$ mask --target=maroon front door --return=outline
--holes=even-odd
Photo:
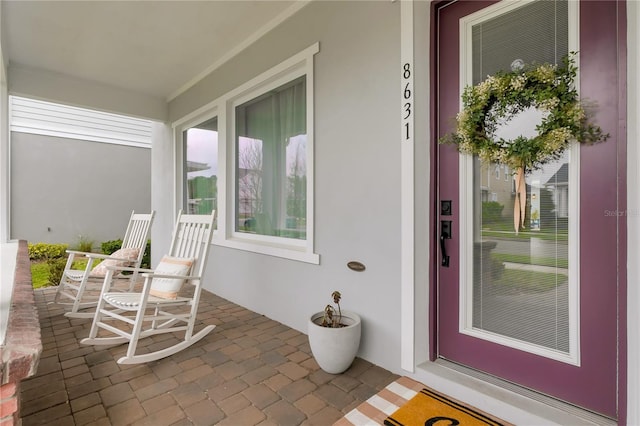
[[[527,176],[526,228],[517,234],[513,231],[513,171],[499,164],[486,164],[459,154],[452,145],[439,145],[433,164],[437,181],[436,234],[444,239],[434,246],[437,305],[436,355],[616,419],[625,399],[618,381],[621,366],[618,355],[624,345],[618,333],[625,328],[621,299],[626,284],[625,269],[625,208],[624,125],[624,60],[619,16],[624,16],[624,3],[609,1],[553,2],[544,0],[537,2],[458,1],[437,3],[433,7],[436,96],[433,109],[438,139],[454,129],[454,119],[460,108],[461,88],[520,62],[529,63],[559,62],[569,51],[578,50],[580,95],[593,113],[592,120],[611,136],[606,142],[575,148],[559,160]]]

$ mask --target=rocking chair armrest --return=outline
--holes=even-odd
[[[109,259],[125,261],[130,261],[130,259],[126,258],[115,257],[111,255],[108,255],[100,253],[86,252],[70,250],[66,250],[66,253],[71,255],[97,259]]]
[[[128,261],[131,259],[125,258],[115,257],[111,255],[109,255],[98,253],[85,253],[85,256],[89,258],[104,259],[110,259],[117,260]]]
[[[145,273],[152,272],[154,271],[150,269],[131,267],[125,266],[120,266],[110,265],[105,267],[108,268],[106,269],[120,272],[125,271],[141,273]]]
[[[84,252],[75,250],[65,250],[66,253],[70,255],[79,256],[87,256],[95,253]]]
[[[143,278],[162,278],[177,279],[192,280],[201,278],[199,276],[187,275],[183,275],[165,274],[155,273],[152,271],[148,272],[142,273]]]
[[[149,269],[131,267],[121,266],[106,266],[108,271],[104,278],[102,291],[103,293],[109,290],[112,282],[115,278],[116,272],[128,271],[137,273],[144,272],[153,271]]]
[[[74,269],[73,265],[77,258],[89,258],[84,269],[85,273],[87,277],[93,267],[93,260],[91,257],[92,253],[85,252],[73,250],[64,250],[68,254],[67,261],[65,266],[65,270],[82,270],[80,269]]]
[[[124,257],[120,257],[98,253],[87,253],[84,255],[88,258],[99,259],[107,260],[105,259],[112,260],[126,262],[132,263],[134,261],[130,258]]]

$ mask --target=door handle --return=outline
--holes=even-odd
[[[441,266],[445,267],[449,267],[449,263],[450,257],[447,255],[445,239],[451,239],[451,221],[441,221],[440,240],[440,245],[442,256]]]

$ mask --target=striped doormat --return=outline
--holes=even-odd
[[[402,377],[390,384],[384,389],[348,413],[344,417],[334,424],[334,426],[352,426],[377,425],[398,426],[449,425],[486,425],[505,426],[509,424],[474,408],[429,389],[424,385],[407,377]]]

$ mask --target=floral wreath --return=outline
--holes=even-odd
[[[600,127],[589,123],[584,109],[580,102],[574,83],[577,70],[572,52],[562,60],[561,66],[546,64],[533,67],[514,63],[514,70],[510,72],[499,72],[474,86],[467,86],[462,94],[463,107],[456,117],[456,131],[442,138],[440,143],[454,143],[460,152],[477,156],[484,161],[507,165],[516,171],[517,196],[514,211],[514,220],[524,226],[524,209],[526,202],[524,174],[528,171],[537,169],[550,161],[559,159],[571,142],[592,143],[606,140],[610,136],[603,133]],[[542,111],[544,116],[536,127],[537,135],[531,138],[519,136],[511,141],[494,136],[498,126],[507,122],[518,114],[532,107]],[[520,226],[514,222],[516,233]]]

